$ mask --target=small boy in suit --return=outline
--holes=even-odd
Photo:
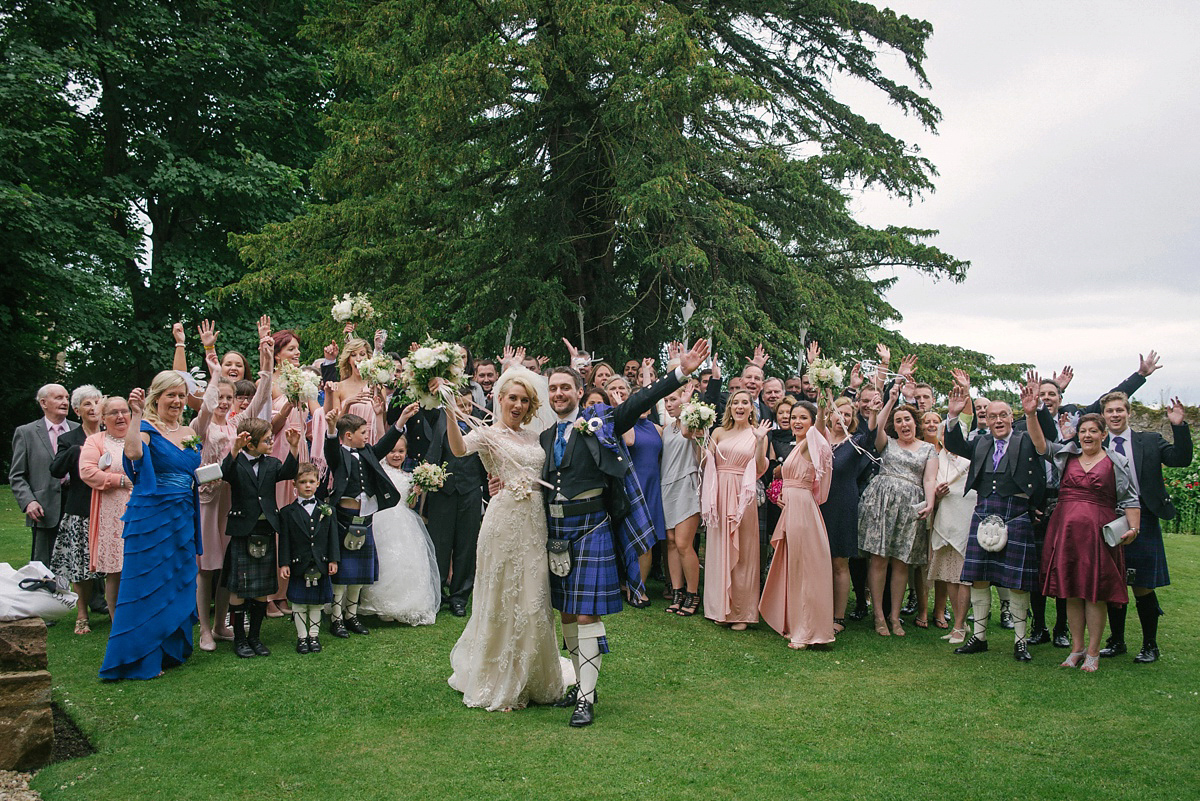
[[[357,610],[362,588],[378,580],[379,566],[371,524],[373,513],[395,506],[402,499],[379,462],[394,448],[406,423],[417,412],[418,404],[412,403],[405,407],[398,419],[374,445],[367,446],[368,424],[362,417],[352,414],[339,415],[336,409],[327,414],[328,433],[323,447],[332,483],[329,499],[335,507],[341,559],[337,573],[333,577],[333,600],[331,608],[331,632],[336,637],[347,638],[350,631],[365,636],[370,632],[357,618]]]
[[[340,555],[336,524],[332,507],[318,501],[315,494],[320,482],[319,470],[313,463],[306,462],[299,465],[295,480],[297,499],[280,511],[282,527],[279,540],[279,564],[281,577],[288,579],[288,600],[292,608],[297,634],[296,652],[300,654],[317,653],[322,650],[318,635],[323,606],[334,602],[330,576],[337,574]]]
[[[276,535],[281,526],[276,499],[276,482],[295,479],[300,431],[289,429],[286,434],[291,452],[284,463],[269,455],[273,444],[273,435],[268,422],[258,418],[241,420],[230,454],[222,461],[222,475],[231,488],[231,504],[226,530],[230,540],[224,567],[227,587],[230,592],[230,611],[234,629],[234,650],[238,657],[270,656],[270,651],[260,640],[261,625],[266,613],[266,598],[278,589]],[[249,610],[249,633],[246,629],[246,610]]]

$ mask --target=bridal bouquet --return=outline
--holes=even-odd
[[[682,407],[679,418],[682,425],[695,431],[706,432],[716,422],[716,410],[712,405],[699,401],[692,401],[687,403]]]
[[[398,369],[394,360],[383,354],[376,354],[359,362],[357,368],[360,376],[369,387],[384,386],[391,386],[395,381]]]
[[[372,320],[376,315],[375,311],[368,297],[362,293],[345,293],[340,302],[335,296],[331,313],[334,320],[340,323],[352,322],[364,322]]]
[[[436,378],[443,379],[453,391],[466,385],[468,378],[465,371],[465,353],[461,347],[453,343],[438,341],[428,337],[423,345],[414,347],[404,361],[399,376],[407,396],[416,399],[424,409],[439,408],[442,399],[429,392],[429,383]],[[440,394],[445,394],[450,391],[444,386]]]
[[[289,362],[285,361],[280,364],[278,380],[282,383],[282,391],[287,400],[294,405],[298,405],[303,402],[316,401],[318,396],[319,377],[305,371]]]
[[[412,472],[413,486],[406,502],[412,504],[419,492],[434,492],[442,488],[449,474],[446,469],[446,464],[436,465],[429,463],[421,463]]]
[[[826,390],[839,391],[845,378],[844,370],[831,359],[822,358],[814,361],[808,365],[808,375],[812,384],[817,388],[819,398],[823,404]]]

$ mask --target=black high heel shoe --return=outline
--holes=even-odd
[[[686,617],[695,615],[697,613],[700,599],[699,593],[691,593],[685,591],[677,613],[680,616]]]
[[[672,588],[670,597],[671,603],[665,610],[668,613],[673,613],[678,614],[684,594],[683,588]]]

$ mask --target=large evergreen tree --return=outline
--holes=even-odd
[[[933,166],[918,153],[838,100],[830,86],[838,76],[866,81],[932,130],[940,115],[928,99],[880,66],[883,52],[920,86],[928,24],[851,0],[801,2],[499,1],[344,0],[327,3],[312,23],[313,34],[337,54],[338,75],[354,97],[334,105],[327,127],[331,141],[314,174],[323,201],[292,221],[239,240],[244,256],[256,270],[240,286],[252,292],[283,287],[305,292],[367,289],[392,309],[405,336],[437,331],[492,350],[502,342],[510,308],[520,309],[515,338],[542,349],[577,330],[577,306],[584,308],[588,348],[605,357],[647,352],[681,332],[680,311],[689,293],[700,310],[692,322],[693,336],[711,326],[722,351],[746,352],[761,339],[772,343],[779,361],[795,362],[804,328],[835,355],[874,342],[897,314],[882,295],[893,279],[874,268],[909,268],[960,281],[968,265],[924,243],[933,231],[863,225],[850,214],[850,191],[873,185],[908,199],[930,189]]]

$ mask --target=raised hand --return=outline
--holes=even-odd
[[[709,354],[709,345],[706,339],[701,338],[697,340],[689,350],[680,356],[680,368],[685,375],[689,374],[698,368],[702,364]],[[714,377],[717,377],[715,363],[714,364]]]
[[[1146,356],[1139,355],[1140,367],[1139,365],[1138,373],[1145,377],[1149,377],[1153,373],[1162,366],[1159,360],[1158,354],[1154,350],[1150,350]]]
[[[667,347],[667,351],[668,361],[669,361],[679,358],[683,350],[682,343],[678,341],[671,341]]]
[[[545,367],[545,365],[549,363],[550,360],[548,356],[543,355],[537,357],[536,360],[540,369]]]
[[[401,411],[400,415],[395,424],[398,429],[403,429],[408,420],[412,418],[419,410],[419,403],[414,401],[406,405]]]
[[[288,443],[289,447],[293,454],[297,454],[299,444],[301,437],[301,431],[297,428],[290,427],[285,430],[285,437]]]
[[[861,366],[861,362],[856,362],[851,369],[849,377],[849,388],[856,391],[861,387],[864,382]]]
[[[202,345],[206,350],[215,346],[219,333],[215,328],[215,324],[205,318],[197,327],[198,332]]]
[[[642,386],[647,387],[651,384],[650,373],[655,364],[655,359],[648,357],[643,359],[639,372],[639,379]]]
[[[760,442],[765,439],[768,434],[773,428],[773,424],[768,421],[763,421],[752,428],[753,433],[757,441]]]
[[[351,339],[356,329],[356,324],[353,322],[346,322],[343,328],[343,332],[346,340]]]
[[[247,448],[251,444],[252,436],[249,431],[244,431],[238,433],[231,446],[231,452],[234,456],[241,450]]]
[[[263,314],[257,322],[257,330],[260,341],[271,337],[271,316]],[[336,348],[336,343],[334,343],[334,347]]]
[[[1062,442],[1073,439],[1076,433],[1076,429],[1071,423],[1071,416],[1064,412],[1059,415],[1058,423]]]
[[[567,338],[563,336],[562,340],[567,349],[569,356],[569,362],[574,366],[576,359],[580,357],[580,354],[577,348],[575,348]]]
[[[145,407],[145,391],[141,388],[134,388],[131,392],[128,398],[128,404],[130,408],[132,416],[138,418],[142,417]]]
[[[371,402],[372,408],[377,417],[384,415],[386,408],[386,401],[384,397],[382,388],[377,386],[371,394]]]
[[[711,368],[712,370],[711,379],[719,381],[722,376],[719,364],[719,358],[716,352],[712,351],[710,354],[711,360]]]
[[[336,428],[336,424],[340,416],[339,411],[335,408],[326,413],[325,418],[328,430],[333,432]]]
[[[918,361],[918,356],[914,354],[909,354],[902,358],[897,372],[911,381]]]
[[[962,413],[966,406],[969,399],[968,389],[966,387],[956,384],[951,390],[948,397],[948,413],[951,418],[956,417]]]
[[[1168,421],[1174,426],[1183,425],[1185,417],[1185,408],[1179,397],[1174,397],[1171,402],[1171,406],[1167,414]]]
[[[323,350],[324,358],[328,361],[336,361],[338,357],[340,350],[336,340],[331,340],[330,344],[325,346]]]
[[[274,365],[274,343],[270,336],[260,338],[259,349],[260,370],[264,372],[272,372]]]
[[[764,369],[769,357],[766,352],[764,346],[760,343],[754,347],[754,353],[752,357],[747,357],[747,363],[756,365],[761,369]]]
[[[377,329],[374,334],[373,342],[374,350],[382,353],[388,337],[387,331],[382,329]]]
[[[969,391],[970,385],[970,377],[967,372],[959,368],[955,368],[951,370],[955,386],[960,386]]]
[[[1067,387],[1073,379],[1073,369],[1071,365],[1065,365],[1061,371],[1052,375],[1052,380],[1059,388],[1061,392],[1065,392]]]
[[[818,341],[814,340],[807,345],[806,356],[806,364],[812,364],[821,358],[821,350]]]
[[[181,322],[177,322],[172,325],[171,330],[173,338],[175,344],[180,345],[185,344],[185,335],[184,328]]]
[[[221,369],[220,364],[217,358],[215,350],[210,350],[206,348],[205,355],[205,363],[209,370],[209,374],[212,381],[215,381],[221,374]]]
[[[891,358],[891,352],[889,347],[882,343],[878,343],[876,347],[876,352],[880,365],[886,368],[890,364]]]
[[[1030,428],[1038,424],[1033,420],[1036,415],[1039,402],[1038,391],[1038,384],[1033,381],[1029,381],[1021,387],[1020,393],[1021,405],[1029,422]],[[1029,375],[1037,376],[1032,370]]]

